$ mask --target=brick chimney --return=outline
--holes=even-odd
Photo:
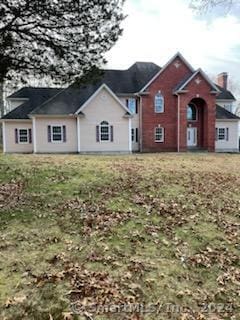
[[[228,88],[228,73],[226,72],[222,72],[224,73],[219,74],[217,78],[217,81],[218,85],[227,90]]]

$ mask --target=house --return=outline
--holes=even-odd
[[[7,98],[12,110],[1,118],[3,125],[3,150],[7,153],[82,153],[109,152],[128,153],[133,151],[148,152],[176,151],[181,152],[198,149],[211,152],[218,151],[237,152],[239,148],[238,125],[240,119],[231,112],[235,99],[227,87],[227,73],[219,75],[217,84],[213,83],[201,69],[195,69],[178,53],[162,68],[153,63],[137,62],[126,70],[105,70],[99,80],[87,85],[81,85],[74,84],[65,89],[45,88],[23,88]]]

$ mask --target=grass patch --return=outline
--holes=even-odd
[[[150,319],[209,319],[213,317],[220,319],[239,319],[239,275],[240,203],[239,199],[240,189],[239,155],[200,154],[151,154],[123,156],[60,156],[10,155],[0,156],[0,318],[6,320],[53,320],[83,319],[72,313],[71,303],[86,304],[156,303],[173,304],[181,309],[177,313],[129,314],[93,315],[94,319],[130,319],[135,320]],[[201,303],[222,303],[229,308],[223,312],[214,309],[211,314],[201,312]]]

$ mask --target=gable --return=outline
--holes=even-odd
[[[76,114],[83,114],[87,118],[91,119],[93,121],[100,119],[104,119],[110,122],[113,118],[115,119],[120,117],[121,118],[131,113],[129,111],[106,85],[102,85],[86,103],[77,110]]]
[[[164,74],[168,73],[171,78],[173,79],[177,77],[179,80],[176,79],[176,81],[180,81],[180,79],[184,78],[188,77],[194,73],[194,69],[180,53],[177,53],[177,54],[173,56],[161,70],[143,87],[140,92],[144,92],[145,91],[156,81]]]
[[[190,76],[190,77],[183,80],[178,84],[174,90],[174,92],[175,94],[182,93],[186,92],[194,88],[200,89],[199,88],[203,89],[208,90],[212,93],[218,94],[219,90],[217,87],[208,77],[201,69],[198,69],[195,73]]]

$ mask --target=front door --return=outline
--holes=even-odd
[[[193,147],[197,146],[197,128],[194,128],[190,127],[192,128],[187,128],[187,146],[189,147]]]

